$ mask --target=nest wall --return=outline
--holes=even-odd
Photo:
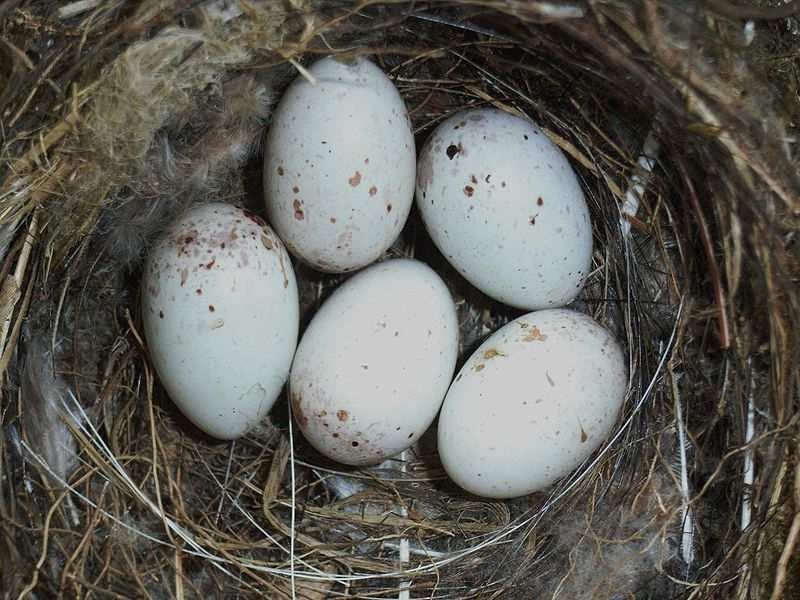
[[[53,3],[15,0],[0,7],[0,106],[3,158],[0,189],[2,438],[0,587],[5,597],[548,598],[782,598],[799,594],[800,468],[798,461],[798,186],[794,132],[798,111],[794,4],[660,1],[526,2],[511,0],[312,2],[95,2]],[[289,82],[319,55],[369,56],[391,76],[408,106],[418,148],[441,120],[464,108],[490,106],[535,120],[569,158],[588,197],[595,241],[591,278],[574,306],[610,328],[625,346],[631,375],[625,405],[611,437],[580,469],[544,493],[504,502],[473,498],[447,481],[428,435],[404,459],[366,469],[346,470],[316,454],[293,428],[285,397],[257,430],[231,444],[208,439],[183,418],[161,389],[150,363],[138,312],[138,286],[146,250],[176,215],[197,202],[221,200],[262,212],[260,143],[276,101]],[[484,297],[447,266],[414,213],[388,255],[423,259],[444,276],[458,305],[462,360],[491,332],[519,314]],[[296,263],[304,325],[344,276],[322,275]]]

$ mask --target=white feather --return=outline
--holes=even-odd
[[[76,462],[76,446],[74,437],[65,422],[62,405],[69,391],[69,385],[54,372],[53,357],[46,340],[48,336],[36,336],[27,344],[25,365],[21,385],[23,427],[31,448],[46,463],[53,474],[50,478],[55,485],[61,485],[59,481],[66,481]]]
[[[687,448],[688,444],[682,412],[682,407],[677,382],[678,377],[674,375],[672,387],[676,417],[676,423],[678,438],[678,448],[680,472],[680,490],[682,505],[681,555],[687,568],[693,564],[695,559],[694,538],[694,519],[691,504],[691,489],[688,474]]]
[[[640,203],[652,173],[659,151],[660,147],[653,128],[645,140],[642,152],[637,161],[637,167],[631,177],[621,211],[620,226],[624,236],[629,236],[631,227],[628,217],[636,217]]]
[[[745,437],[745,444],[747,448],[744,455],[744,463],[743,476],[744,492],[742,496],[742,502],[740,524],[740,528],[743,532],[750,526],[752,515],[752,502],[751,497],[752,487],[755,480],[755,465],[752,447],[750,445],[755,435],[755,411],[753,399],[753,384],[751,380],[748,396],[747,409],[747,417]]]

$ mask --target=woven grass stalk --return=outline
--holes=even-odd
[[[798,76],[796,2],[731,0],[549,1],[498,0],[317,2],[294,0],[165,1],[82,0],[68,3],[9,0],[0,5],[0,369],[1,387],[0,590],[4,598],[398,598],[405,591],[411,598],[734,598],[738,600],[800,597],[800,469],[798,408],[800,183],[797,177]],[[447,481],[431,447],[424,440],[399,463],[354,472],[323,461],[292,430],[284,399],[259,429],[234,443],[218,443],[194,431],[166,398],[150,366],[136,308],[141,259],[169,219],[192,203],[220,199],[260,210],[260,140],[277,96],[311,59],[327,54],[371,55],[391,76],[407,101],[418,143],[444,118],[464,107],[492,106],[535,119],[570,158],[587,193],[594,222],[595,250],[591,280],[576,306],[613,329],[628,350],[632,384],[614,435],[581,469],[546,493],[502,503],[467,496]],[[420,257],[441,270],[458,301],[463,351],[516,314],[478,294],[446,267],[414,215],[390,254]],[[305,319],[341,278],[316,274],[298,266]]]

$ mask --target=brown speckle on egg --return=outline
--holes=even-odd
[[[303,410],[302,403],[302,396],[298,393],[293,393],[291,397],[292,410],[299,424],[304,427],[308,424],[308,419]]]
[[[377,192],[378,191],[376,186],[371,186],[368,191],[370,197],[375,196],[375,195]]]
[[[538,327],[535,326],[530,329],[522,339],[521,341],[526,342],[539,341],[543,342],[546,341],[548,336],[542,333],[541,332]]]
[[[350,186],[355,187],[357,187],[361,182],[362,176],[360,172],[359,171],[355,171],[354,175],[347,179]]]
[[[346,422],[349,418],[349,412],[343,409],[339,409],[341,410],[337,410],[336,414],[337,418],[340,422]]]
[[[302,209],[302,202],[298,199],[294,199],[293,202],[294,216],[296,220],[304,220],[305,215]]]
[[[464,187],[464,194],[468,197],[472,197],[474,193],[474,187],[468,185]]]

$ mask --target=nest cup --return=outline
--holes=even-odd
[[[661,1],[528,2],[497,0],[438,2],[143,2],[136,6],[87,0],[61,5],[16,1],[3,6],[0,108],[4,156],[0,189],[2,270],[2,480],[0,484],[0,587],[5,597],[290,598],[787,598],[799,595],[800,477],[797,443],[798,339],[797,232],[800,213],[791,120],[798,110],[794,73],[781,58],[793,40],[791,14],[795,4]],[[464,108],[492,107],[535,120],[570,159],[587,196],[595,231],[592,275],[574,306],[612,329],[627,351],[631,378],[625,405],[611,436],[578,470],[545,492],[501,503],[470,496],[448,481],[428,438],[394,461],[361,471],[326,462],[293,429],[285,397],[279,400],[267,421],[243,438],[226,444],[203,436],[185,420],[161,390],[142,337],[137,294],[144,255],[162,230],[185,208],[201,201],[227,201],[263,214],[259,144],[276,99],[316,56],[369,56],[393,79],[409,109],[418,149],[438,123]],[[459,277],[439,255],[414,212],[388,255],[418,257],[442,273],[458,303],[463,361],[484,337],[520,313],[489,300]],[[296,263],[304,322],[344,276],[321,275]]]

